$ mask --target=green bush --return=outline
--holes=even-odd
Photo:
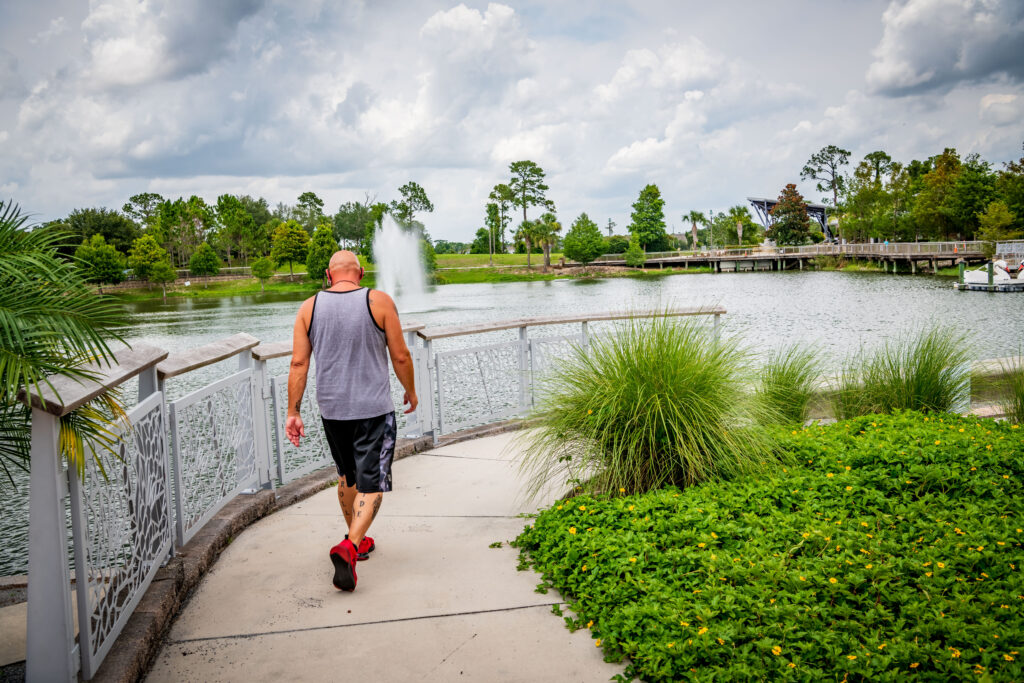
[[[941,412],[952,410],[968,393],[970,386],[969,364],[971,355],[965,335],[940,327],[935,327],[892,341],[888,341],[879,349],[854,357],[842,374],[834,395],[835,416],[842,418],[875,413],[888,413],[900,410],[913,410]]]
[[[658,317],[626,321],[611,335],[594,341],[588,351],[579,347],[545,379],[539,381],[538,403],[533,415],[537,427],[522,435],[529,443],[524,469],[532,473],[534,492],[555,477],[566,475],[593,491],[644,491],[668,484],[683,486],[754,467],[771,458],[772,444],[756,399],[747,391],[742,380],[749,371],[747,355],[732,340],[719,341],[708,327],[689,319]]]
[[[917,413],[871,416],[827,426],[783,431],[778,438],[793,462],[773,474],[625,497],[581,496],[544,509],[516,541],[525,564],[532,564],[544,577],[539,590],[558,589],[577,616],[565,619],[570,628],[589,627],[609,662],[630,659],[624,676],[653,680],[904,680],[913,674],[924,680],[1023,680],[1021,636],[1024,631],[1024,592],[1021,503],[1024,498],[1024,429],[1007,423]]]
[[[816,349],[792,345],[771,353],[759,374],[758,394],[760,398],[782,424],[801,424],[807,419],[807,409],[813,395],[820,370]]]
[[[634,236],[630,241],[628,247],[624,253],[624,259],[626,264],[631,267],[642,267],[646,261],[646,256],[639,243],[639,240]]]

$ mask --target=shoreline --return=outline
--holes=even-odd
[[[497,267],[477,266],[461,268],[451,268],[435,271],[432,284],[443,285],[568,280],[588,280],[622,278],[646,279],[688,274],[708,274],[713,272],[710,267],[678,268],[638,268],[593,265],[585,268],[579,266],[551,267],[545,274],[538,265],[530,268],[502,266]],[[204,285],[200,280],[187,287],[179,285],[168,288],[167,299],[214,298],[263,294],[304,293],[312,294],[320,290],[320,282],[300,278],[305,274],[296,273],[295,277],[276,282],[268,282],[262,291],[258,279],[250,277],[213,281]],[[109,288],[103,294],[124,302],[159,300],[163,298],[160,287],[155,285],[151,288],[142,287],[120,290]],[[804,272],[832,272],[887,273],[869,261],[847,261],[843,266],[813,268]],[[956,277],[956,269],[945,268],[933,273],[922,272],[918,275]],[[375,271],[368,271],[363,281],[364,286],[375,287]]]

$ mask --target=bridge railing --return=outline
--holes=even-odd
[[[826,244],[778,247],[712,248],[692,251],[650,252],[645,255],[647,262],[667,259],[698,260],[709,258],[767,257],[793,255],[807,256],[824,255],[861,256],[876,257],[921,255],[922,259],[952,257],[965,253],[974,255],[982,252],[985,243],[980,241],[952,241],[948,242],[909,242]],[[595,259],[594,264],[624,262],[624,254],[605,254]],[[1015,248],[1024,254],[1024,243]]]

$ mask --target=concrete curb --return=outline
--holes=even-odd
[[[213,566],[222,550],[231,543],[235,536],[257,520],[309,497],[335,484],[338,477],[334,467],[324,467],[273,491],[261,491],[255,494],[238,496],[230,502],[216,515],[159,571],[92,681],[99,683],[118,683],[141,680],[151,666],[172,623],[207,571]],[[519,429],[523,426],[520,421],[507,421],[454,433],[439,440],[438,447]],[[421,437],[414,439],[400,439],[396,445],[395,459],[400,459],[434,448],[432,437]]]

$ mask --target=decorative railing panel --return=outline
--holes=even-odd
[[[119,462],[110,457],[106,477],[92,458],[87,461],[83,479],[69,473],[72,506],[76,513],[72,514],[81,657],[83,679],[91,678],[121,631],[161,564],[169,554],[173,542],[166,435],[167,429],[162,393],[155,393],[139,404],[129,415],[132,431],[123,435],[117,447]]]
[[[276,453],[277,478],[282,485],[317,469],[331,464],[332,459],[315,398],[315,385],[311,381],[302,398],[301,411],[306,436],[298,449],[285,437],[284,428],[287,415],[287,375],[281,375],[271,379],[273,437]]]
[[[255,450],[253,419],[252,369],[241,371],[170,403],[171,440],[176,492],[176,522],[178,543],[182,545],[232,498],[246,489],[256,486],[259,478]]]
[[[523,375],[527,371],[525,342],[513,341],[450,351],[435,354],[440,418],[439,430],[443,433],[511,416],[521,412],[525,408]]]

